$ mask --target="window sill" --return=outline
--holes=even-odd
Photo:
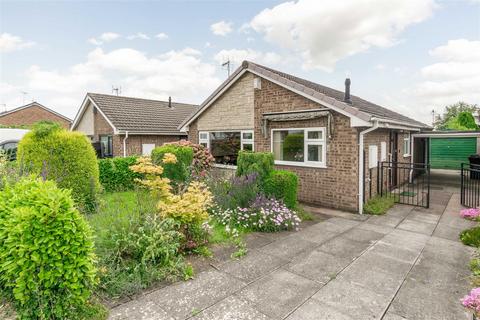
[[[317,168],[326,169],[327,167],[326,165],[320,164],[303,163],[299,163],[286,161],[281,161],[275,160],[275,165],[295,166],[298,167]]]
[[[215,163],[214,165],[213,163],[213,167],[228,169],[233,169],[231,170],[235,169],[236,171],[237,167],[236,165],[232,165],[220,164]]]
[[[404,158],[409,157],[412,155],[410,154],[404,154],[403,156]]]

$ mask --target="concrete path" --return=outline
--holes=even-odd
[[[292,234],[271,237],[256,248],[249,251],[248,255],[240,260],[221,263],[199,274],[194,280],[183,282],[157,290],[111,310],[110,319],[207,319],[211,320],[276,319],[302,320],[319,319],[382,319],[386,320],[415,319],[449,320],[472,319],[458,302],[470,289],[468,264],[473,250],[458,242],[458,232],[475,224],[459,218],[459,200],[454,188],[445,187],[433,190],[430,209],[398,205],[393,208],[384,216],[365,217],[359,222],[359,216],[334,217]]]

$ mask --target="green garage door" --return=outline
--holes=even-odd
[[[430,138],[430,162],[431,168],[442,169],[460,169],[461,163],[468,163],[468,157],[473,154],[477,153],[477,146],[476,137],[465,137],[463,138]]]

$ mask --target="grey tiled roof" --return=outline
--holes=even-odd
[[[244,61],[241,66],[210,95],[200,106],[199,110],[194,114],[183,122],[181,126],[187,123],[200,112],[202,112],[204,107],[233,79],[241,72],[245,69],[252,71],[281,83],[286,86],[319,100],[334,106],[353,116],[357,117],[365,121],[369,121],[374,117],[382,118],[391,121],[399,121],[415,127],[428,128],[429,126],[425,124],[356,96],[351,95],[352,104],[344,102],[344,92],[337,90],[279,71],[248,61]]]
[[[172,108],[169,107],[167,101],[161,101],[119,96],[93,93],[88,93],[88,95],[118,130],[123,131],[157,134],[181,134],[177,127],[194,112],[198,109],[197,105],[172,102]]]

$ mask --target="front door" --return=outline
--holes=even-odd
[[[398,173],[396,168],[396,164],[398,160],[398,132],[390,131],[390,157],[391,157],[390,161],[392,164],[393,169],[391,170],[390,171],[389,175],[390,183],[390,187],[392,188],[397,186],[397,179]]]

